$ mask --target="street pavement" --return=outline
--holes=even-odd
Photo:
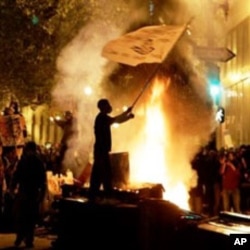
[[[52,243],[56,238],[56,236],[51,234],[48,234],[44,229],[40,228],[36,230],[36,233],[34,243],[34,248],[31,249],[34,250],[47,250],[52,249]],[[14,247],[15,235],[13,232],[0,232],[0,249],[3,250],[10,250],[19,249],[24,250],[26,249],[24,243],[18,248],[16,248]]]

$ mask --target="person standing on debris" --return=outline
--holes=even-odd
[[[112,182],[111,165],[110,161],[109,154],[111,150],[112,143],[111,134],[111,125],[115,123],[122,123],[129,120],[129,119],[134,118],[134,114],[130,112],[132,112],[132,107],[129,108],[124,112],[117,116],[113,117],[107,115],[112,112],[112,107],[107,99],[100,99],[97,104],[97,106],[100,112],[96,115],[94,126],[95,139],[94,150],[94,160],[91,173],[90,180],[89,197],[92,201],[96,196],[102,184],[106,195],[110,194],[112,190]]]
[[[37,147],[36,142],[30,141],[25,144],[23,153],[17,165],[16,171],[14,173],[11,185],[10,192],[15,198],[13,210],[14,226],[16,230],[16,239],[14,243],[16,247],[20,246],[23,240],[25,243],[27,248],[33,247],[34,236],[35,230],[35,226],[39,218],[39,209],[42,201],[43,201],[46,190],[46,171],[44,163],[41,158],[37,151]]]

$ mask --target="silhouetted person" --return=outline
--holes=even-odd
[[[91,173],[90,182],[89,196],[90,200],[94,199],[98,193],[100,189],[101,185],[103,185],[104,194],[109,195],[112,191],[112,178],[110,158],[109,154],[111,151],[112,144],[111,131],[111,125],[114,123],[122,123],[134,117],[135,116],[131,113],[132,107],[129,108],[124,112],[117,116],[113,117],[107,115],[112,112],[112,107],[107,99],[100,99],[97,104],[97,106],[100,111],[95,119],[94,128],[95,137],[94,152],[94,160],[92,169]]]
[[[203,195],[204,175],[204,170],[203,165],[205,161],[206,155],[206,150],[202,148],[195,156],[193,160],[191,162],[192,169],[196,171],[197,175],[197,185],[190,190],[191,200],[190,198],[191,206],[193,211],[199,214],[202,214],[203,212]]]
[[[13,176],[10,192],[15,196],[15,200],[13,212],[14,221],[14,225],[16,230],[16,235],[15,246],[17,247],[24,241],[27,248],[33,247],[34,236],[35,226],[39,218],[39,209],[40,205],[43,200],[45,194],[46,188],[46,172],[44,164],[39,155],[37,151],[37,146],[35,142],[31,141],[26,143],[22,156],[17,165],[17,168]]]
[[[62,128],[63,132],[63,134],[60,143],[60,147],[58,159],[57,158],[58,170],[55,172],[61,172],[63,168],[63,161],[66,153],[68,149],[68,145],[69,141],[73,136],[76,131],[76,121],[74,117],[73,116],[72,112],[68,111],[67,110],[64,114],[64,119],[60,120],[55,120],[55,123]]]

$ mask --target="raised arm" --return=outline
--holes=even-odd
[[[112,123],[121,123],[125,122],[130,119],[134,118],[134,114],[132,112],[132,107],[129,107],[128,109],[119,115],[112,118]]]

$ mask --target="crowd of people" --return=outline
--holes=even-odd
[[[192,162],[192,167],[196,172],[198,177],[197,184],[190,192],[191,198],[191,206],[194,211],[200,214],[206,214],[210,216],[217,216],[220,211],[230,211],[238,213],[247,212],[250,205],[250,199],[247,194],[248,190],[250,187],[250,145],[242,145],[236,148],[224,149],[219,150],[215,149],[203,148],[197,153]]]

